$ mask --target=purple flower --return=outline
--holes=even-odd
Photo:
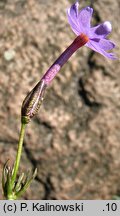
[[[105,52],[112,49],[115,47],[115,44],[111,41],[107,39],[106,40],[107,35],[111,32],[112,28],[111,23],[107,21],[101,24],[94,27],[91,27],[90,23],[93,11],[94,10],[90,7],[87,7],[83,8],[80,12],[78,9],[79,5],[78,0],[76,3],[72,5],[68,10],[67,8],[67,14],[69,23],[72,29],[76,35],[80,35],[83,34],[87,36],[89,40],[88,41],[85,45],[86,46],[99,53],[108,58],[113,59],[117,59],[117,58],[114,53]]]
[[[71,6],[67,11],[68,17],[69,22],[73,31],[74,31],[77,36],[74,40],[56,60],[45,73],[41,79],[37,84],[26,97],[22,105],[22,122],[25,124],[29,123],[31,119],[37,112],[43,100],[46,88],[47,88],[55,77],[62,67],[76,51],[80,48],[85,45],[97,52],[111,59],[116,59],[116,58],[115,54],[106,52],[106,50],[114,49],[115,45],[115,44],[109,40],[106,39],[106,36],[111,32],[112,28],[110,22],[107,21],[95,27],[90,27],[90,21],[93,11],[93,9],[89,7],[82,9],[79,13],[78,8],[79,5],[77,1],[76,3]]]

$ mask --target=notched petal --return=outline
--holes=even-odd
[[[79,35],[81,31],[80,30],[79,24],[78,21],[78,10],[79,4],[77,1],[76,3],[71,6],[71,7],[67,9],[67,13],[68,21],[73,31],[76,35]]]
[[[111,53],[104,51],[106,50],[101,49],[101,47],[97,45],[96,44],[94,41],[90,40],[86,45],[88,47],[96,52],[97,52],[106,57],[107,58],[114,60],[118,59],[115,53]]]
[[[94,44],[97,44],[95,45],[104,50],[113,50],[111,49],[115,48],[115,43],[114,43],[111,41],[106,39],[102,39],[96,38],[95,39],[91,39],[92,42],[93,40]]]
[[[79,25],[83,25],[81,26],[85,29],[89,29],[90,27],[90,23],[93,11],[93,8],[89,7],[84,7],[86,8],[83,8],[80,12],[78,16],[79,21]]]
[[[78,16],[78,11],[79,3],[77,2],[71,6],[68,10],[68,13],[74,21],[75,18],[76,20]]]
[[[105,38],[112,30],[112,26],[110,22],[107,21],[103,23],[94,27],[90,28],[90,30],[89,37],[92,38]]]

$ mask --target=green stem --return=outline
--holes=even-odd
[[[21,155],[22,151],[23,142],[24,138],[25,128],[26,124],[22,123],[21,124],[21,129],[19,138],[18,149],[15,162],[13,170],[13,173],[11,181],[11,188],[12,188],[16,179],[17,174],[20,162]]]

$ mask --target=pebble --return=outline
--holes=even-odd
[[[6,61],[10,61],[14,59],[15,55],[15,51],[12,49],[8,49],[10,50],[6,50],[4,53],[4,58]]]

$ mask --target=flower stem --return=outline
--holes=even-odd
[[[11,186],[12,188],[16,179],[17,174],[20,162],[21,155],[22,151],[23,142],[24,138],[25,128],[26,124],[22,123],[21,124],[21,129],[19,139],[18,148],[15,162],[14,166],[13,171],[11,182]]]

